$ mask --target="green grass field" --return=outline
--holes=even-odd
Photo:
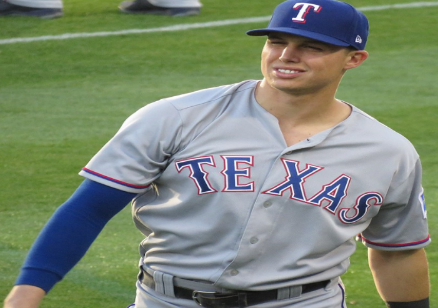
[[[28,250],[39,231],[55,209],[73,192],[82,179],[77,173],[116,131],[127,116],[144,105],[160,98],[213,86],[260,78],[259,61],[263,38],[246,37],[245,30],[265,26],[264,22],[176,31],[4,44],[0,45],[0,298],[4,298],[11,287]],[[351,102],[409,138],[416,147],[422,158],[431,237],[438,236],[438,129],[437,66],[438,42],[436,35],[438,20],[438,6],[365,11],[372,25],[367,50],[372,54],[363,66],[347,73],[338,92],[338,98]],[[138,255],[137,246],[142,237],[131,222],[130,209],[126,209],[112,220],[77,267],[52,291],[43,303],[42,308],[68,307],[73,308],[93,307],[124,308],[133,301],[135,294],[135,279]],[[180,18],[157,16],[128,16],[117,12],[118,0],[65,0],[65,16],[55,20],[16,17],[0,18],[0,40],[63,34],[150,28],[270,15],[273,9],[280,1],[264,0],[241,1],[225,0],[203,0],[204,7],[200,16]],[[373,308],[385,306],[377,294],[367,264],[365,248],[359,244],[357,252],[351,259],[351,268],[343,278],[347,288],[349,307]],[[438,307],[438,249],[434,242],[427,249],[430,263],[432,288],[431,307]],[[412,0],[349,0],[356,7],[414,2]]]

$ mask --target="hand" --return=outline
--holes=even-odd
[[[38,308],[39,304],[46,294],[44,290],[38,287],[27,285],[20,285],[14,287],[4,301],[4,308]]]

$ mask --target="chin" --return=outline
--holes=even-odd
[[[274,82],[270,84],[271,87],[277,90],[285,92],[294,92],[300,89],[300,88],[295,85],[293,85],[289,82]]]

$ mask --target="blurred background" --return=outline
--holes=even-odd
[[[260,53],[265,39],[245,36],[245,30],[266,26],[274,7],[282,1],[264,0],[239,1],[229,0],[203,0],[201,15],[185,17],[122,14],[118,10],[119,0],[64,0],[64,17],[47,20],[31,17],[0,17],[0,299],[4,298],[12,286],[32,242],[53,211],[70,196],[82,179],[77,173],[116,131],[129,115],[146,104],[161,98],[248,79],[260,79]],[[367,48],[371,57],[360,67],[347,73],[337,94],[337,98],[350,102],[410,139],[421,156],[424,169],[424,186],[432,241],[438,234],[438,126],[437,67],[438,41],[436,36],[438,21],[438,2],[415,2],[411,0],[352,0],[346,1],[363,10],[369,19],[371,26]],[[130,211],[128,207],[109,223],[83,260],[51,292],[43,303],[42,308],[77,307],[123,308],[134,301],[138,258],[137,245],[143,238],[131,222]],[[343,277],[347,290],[348,307],[385,307],[375,289],[367,263],[366,249],[358,243],[358,250],[351,260],[351,269]],[[432,288],[431,307],[438,307],[438,293],[435,288],[438,283],[438,248],[433,241],[427,250],[430,259]],[[254,22],[253,17],[262,17]]]

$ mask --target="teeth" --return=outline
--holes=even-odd
[[[293,70],[282,69],[278,69],[279,72],[284,73],[290,73],[288,74],[293,73],[299,73],[299,71]]]

